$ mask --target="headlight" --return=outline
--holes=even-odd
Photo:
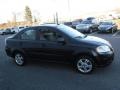
[[[113,27],[108,27],[107,30],[111,29]]]
[[[96,49],[98,53],[103,53],[110,52],[111,51],[109,47],[105,45],[97,47],[97,49]]]
[[[91,25],[86,25],[85,28],[89,28],[90,26]]]

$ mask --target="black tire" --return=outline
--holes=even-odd
[[[2,35],[5,35],[5,32],[3,32]]]
[[[112,28],[110,33],[114,34],[112,33],[114,33],[114,29]]]
[[[116,28],[115,31],[116,32],[119,30]]]
[[[13,34],[15,34],[15,31],[13,31]]]
[[[91,27],[88,32],[88,33],[92,33],[93,31]]]
[[[15,63],[19,66],[23,66],[25,63],[25,58],[24,54],[23,54],[19,52],[15,52],[14,55],[14,59]]]
[[[74,64],[75,67],[77,71],[83,74],[87,74],[91,73],[94,69],[95,64],[93,58],[92,58],[88,56],[81,56],[77,58]],[[81,62],[82,62],[85,61],[82,66]],[[85,70],[86,67],[87,70]],[[81,65],[80,67],[78,66]],[[90,66],[87,66],[88,65]]]

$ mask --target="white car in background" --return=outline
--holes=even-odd
[[[15,32],[15,31],[9,28],[1,30],[0,31],[0,35],[1,35],[14,34]]]
[[[16,27],[12,28],[13,32],[14,30],[16,34],[17,33],[23,29],[27,27],[25,26],[19,26],[21,27]]]

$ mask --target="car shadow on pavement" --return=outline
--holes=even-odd
[[[34,67],[46,69],[46,68],[50,69],[59,70],[63,70],[74,71],[72,65],[73,64],[60,62],[44,61],[36,61],[30,60],[32,61],[27,62],[26,66]]]
[[[12,58],[8,64],[12,63],[10,64],[14,67],[15,66],[15,67],[19,67],[20,69],[24,68],[23,69],[27,67],[28,68],[37,68],[38,69],[45,70],[60,71],[60,72],[63,71],[73,73],[79,74],[79,73],[75,68],[73,65],[74,64],[69,63],[65,62],[67,63],[59,62],[45,61],[41,61],[37,60],[35,61],[31,60],[28,62],[23,66],[19,66],[15,65],[15,62],[14,63]],[[111,65],[104,68],[99,67],[101,68],[95,68],[93,72],[89,74],[86,75],[91,75],[95,74],[93,75],[99,74],[108,73],[112,71],[112,69],[111,69],[113,65]]]

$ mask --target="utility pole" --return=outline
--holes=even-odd
[[[67,1],[68,6],[67,4],[68,8],[69,19],[71,22],[71,14],[70,5],[70,1],[68,0]]]
[[[56,24],[59,24],[58,15],[57,11],[56,14]]]
[[[58,12],[56,8],[58,7],[57,2],[57,0],[51,0],[53,1],[53,5],[55,9],[54,14],[53,18],[54,16],[54,23],[59,24],[59,19],[58,21],[59,16],[58,18]]]

